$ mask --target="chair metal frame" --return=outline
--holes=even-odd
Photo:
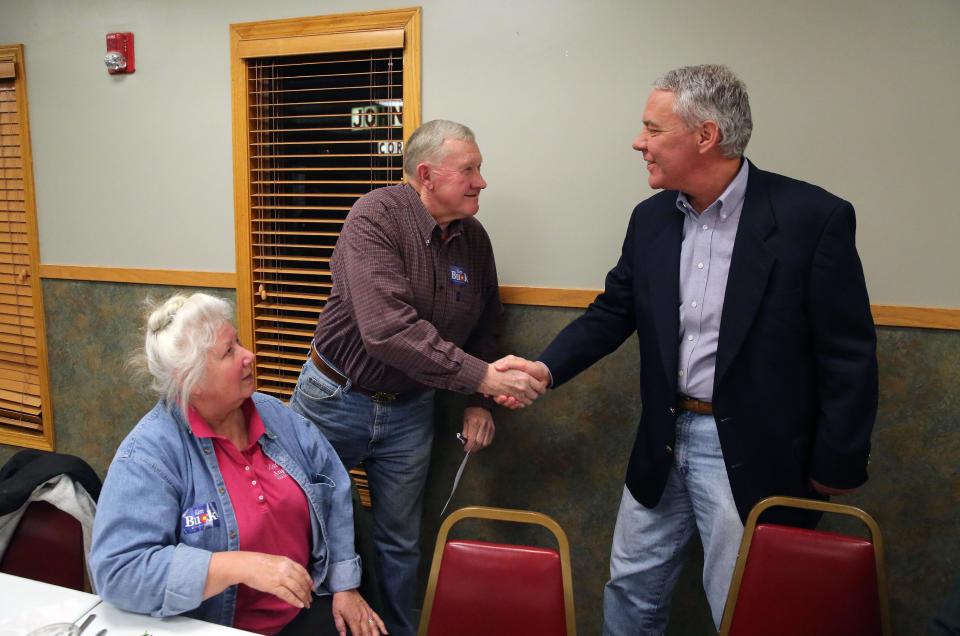
[[[449,515],[440,526],[437,538],[417,636],[427,636],[444,549],[450,529],[458,522],[464,519],[485,519],[538,525],[545,528],[552,533],[557,542],[560,559],[567,636],[576,636],[575,610],[573,600],[572,574],[569,544],[566,534],[555,520],[544,514],[532,511],[473,506],[459,509]]]
[[[861,509],[853,506],[823,501],[782,496],[775,496],[764,499],[757,503],[748,515],[724,610],[719,636],[728,636],[732,623],[744,572],[757,522],[761,514],[770,508],[778,506],[798,508],[852,517],[863,523],[869,533],[874,552],[881,630],[882,636],[893,636],[889,612],[886,569],[884,558],[883,541],[879,526],[871,516]]]

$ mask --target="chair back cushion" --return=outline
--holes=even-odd
[[[767,524],[756,525],[750,547],[733,616],[730,633],[734,635],[775,634],[782,636],[875,636],[881,633],[880,613],[874,549],[869,540],[834,533]]]
[[[6,551],[0,563],[1,572],[78,590],[84,590],[84,550],[81,524],[77,519],[44,501],[34,501],[29,504],[12,535]]]
[[[437,580],[428,633],[434,636],[508,636],[515,634],[546,636],[566,636],[564,598],[560,558],[556,550],[525,546],[507,545],[477,541],[451,540],[446,543]]]

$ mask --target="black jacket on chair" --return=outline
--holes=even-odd
[[[812,496],[809,478],[831,487],[852,488],[864,483],[878,396],[876,338],[862,268],[854,243],[855,219],[852,205],[816,186],[757,169],[751,164],[742,212],[734,246],[722,313],[714,381],[713,408],[730,484],[742,520],[759,500],[770,495]],[[632,214],[618,263],[606,276],[605,289],[579,318],[566,327],[539,357],[552,372],[555,388],[614,350],[635,330],[640,338],[642,415],[625,482],[635,499],[649,508],[659,503],[671,464],[675,436],[679,335],[679,274],[683,216],[676,207],[677,191],[663,191],[638,204]],[[810,520],[780,519],[810,526]]]
[[[100,478],[87,462],[76,456],[36,450],[23,450],[11,457],[0,469],[0,516],[10,513],[20,508],[29,498],[34,489],[57,475],[66,474],[82,486],[96,503],[98,499],[102,484]]]

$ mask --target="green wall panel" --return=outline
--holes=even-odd
[[[639,416],[639,361],[634,337],[615,353],[527,409],[494,413],[497,429],[494,445],[471,458],[452,506],[485,505],[536,510],[554,517],[567,532],[571,542],[579,633],[598,634],[609,548],[626,464]],[[960,332],[882,327],[879,331],[881,394],[880,413],[874,435],[869,482],[861,491],[840,500],[863,507],[879,521],[887,544],[892,612],[896,633],[923,634],[948,590],[960,562],[960,468],[960,436],[956,415],[960,401]],[[82,456],[103,476],[119,442],[155,400],[125,363],[141,343],[145,298],[162,299],[178,289],[160,286],[44,280],[44,289],[57,451]],[[463,397],[443,394],[438,399],[434,453],[424,512],[422,575],[426,578],[442,507],[463,453],[454,435],[461,430]],[[503,352],[535,356],[581,310],[508,306]],[[693,545],[693,560],[678,583],[669,635],[711,634],[710,618],[699,582],[699,546]],[[492,539],[523,540],[549,545],[549,535],[508,526],[491,528],[477,523],[463,530]],[[0,463],[18,450],[0,445]],[[234,300],[234,290],[207,290]],[[825,527],[846,528],[841,523],[827,522]]]

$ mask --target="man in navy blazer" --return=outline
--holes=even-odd
[[[536,363],[512,363],[559,386],[620,346],[634,331],[639,335],[642,415],[630,458],[611,553],[611,577],[604,592],[604,634],[659,634],[665,630],[673,587],[682,568],[686,546],[696,529],[704,546],[704,587],[718,629],[746,514],[760,499],[773,495],[821,497],[852,491],[866,481],[870,437],[878,403],[876,340],[862,268],[854,243],[855,218],[852,205],[816,186],[758,169],[742,156],[753,127],[746,88],[727,67],[711,65],[679,68],[656,81],[643,115],[644,128],[633,144],[646,161],[650,187],[664,190],[640,203],[632,213],[618,263],[607,275],[603,293],[547,347]]]

